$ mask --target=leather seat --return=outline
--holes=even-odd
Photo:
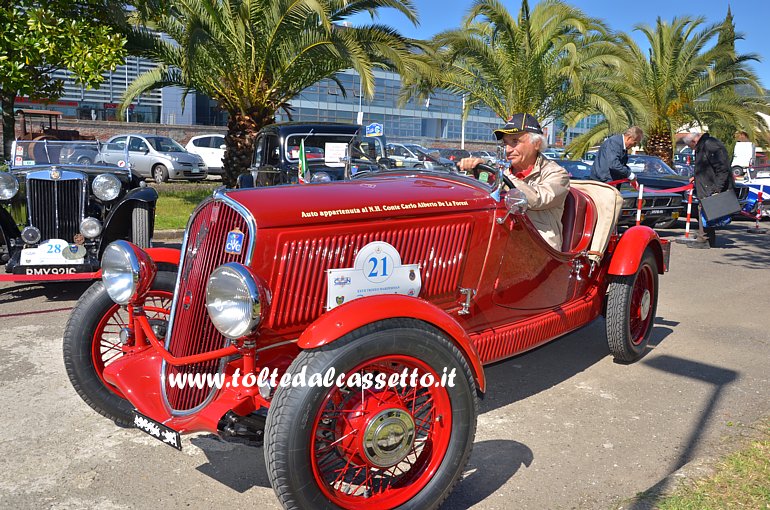
[[[562,252],[568,252],[582,251],[587,249],[596,223],[596,210],[592,200],[588,195],[574,188],[571,188],[565,200],[564,211],[562,216],[563,234]]]

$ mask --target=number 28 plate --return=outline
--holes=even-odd
[[[134,426],[138,429],[168,445],[173,447],[181,451],[182,450],[180,433],[152,419],[145,416],[137,411],[134,411]]]

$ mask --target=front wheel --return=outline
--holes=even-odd
[[[151,208],[149,203],[138,202],[134,207],[132,211],[132,243],[141,248],[146,248],[150,247],[151,228],[150,225],[150,212]]]
[[[168,170],[164,164],[158,164],[153,167],[152,173],[153,171],[153,177],[156,183],[163,183],[168,182],[169,178]]]
[[[265,439],[265,457],[271,484],[286,509],[435,508],[450,494],[468,461],[476,429],[477,399],[473,376],[462,354],[443,334],[423,322],[407,319],[392,319],[363,327],[328,345],[301,353],[287,370],[292,374],[306,373],[308,385],[279,386],[268,414]],[[315,373],[318,380],[332,370],[335,384],[310,384]],[[452,386],[439,384],[443,375],[456,374]],[[340,385],[336,380],[343,372],[344,379]],[[366,390],[366,381],[374,385]],[[408,374],[405,382],[400,376]]]
[[[123,355],[120,333],[128,324],[128,311],[111,300],[102,282],[97,280],[79,299],[67,323],[63,338],[63,354],[66,371],[73,386],[82,399],[97,412],[123,426],[130,426],[133,422],[132,412],[133,407],[125,398],[119,389],[107,382],[103,376],[105,367]],[[158,336],[163,336],[170,311],[175,283],[175,273],[159,271],[145,300],[144,307],[150,323]]]
[[[658,290],[658,271],[656,258],[648,247],[644,253],[638,269],[634,275],[626,276],[613,276],[608,288],[606,322],[606,329],[609,348],[616,361],[631,362],[640,358],[646,349],[653,326],[657,306]]]

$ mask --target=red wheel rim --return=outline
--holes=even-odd
[[[648,265],[643,265],[636,277],[632,291],[630,310],[630,332],[633,345],[640,345],[645,339],[653,321],[653,317],[654,279],[651,267]]]
[[[363,389],[359,387],[333,386],[328,391],[314,422],[311,441],[311,463],[316,482],[323,492],[334,504],[347,509],[365,507],[373,510],[394,508],[406,503],[423,489],[436,473],[446,453],[451,436],[452,410],[449,395],[445,387],[413,387],[408,384],[411,374],[416,371],[416,381],[427,374],[431,374],[435,384],[440,380],[438,374],[424,362],[413,357],[392,355],[366,361],[347,373],[373,376],[399,374],[408,371],[407,386]],[[413,427],[410,441],[408,432],[410,422]]]
[[[102,319],[97,326],[91,344],[91,352],[93,365],[97,375],[103,384],[114,393],[122,398],[125,398],[118,388],[107,382],[103,376],[104,368],[124,354],[120,339],[120,330],[128,326],[128,311],[119,305],[113,304],[104,315]],[[151,290],[145,299],[144,309],[149,320],[168,320],[173,294],[167,291]]]

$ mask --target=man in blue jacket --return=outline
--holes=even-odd
[[[636,176],[627,165],[628,157],[628,149],[640,143],[643,137],[643,133],[641,129],[635,125],[626,130],[623,134],[619,134],[608,137],[602,144],[599,149],[591,169],[591,178],[598,181],[607,182],[623,179],[628,179],[635,182]]]

